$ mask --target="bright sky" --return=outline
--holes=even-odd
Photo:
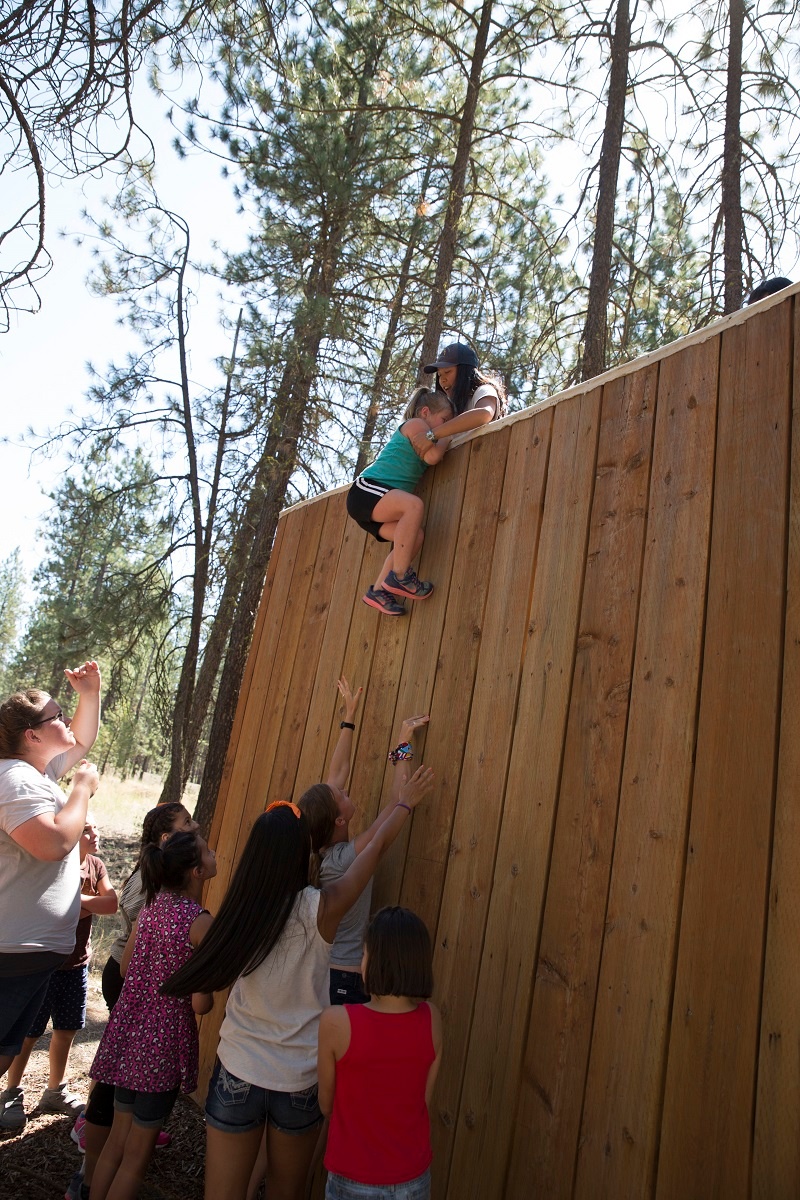
[[[121,311],[112,298],[94,297],[85,283],[92,268],[91,242],[76,246],[74,236],[88,232],[80,213],[85,207],[98,215],[103,199],[112,193],[113,180],[89,179],[50,187],[48,194],[48,245],[54,262],[51,271],[40,281],[41,312],[12,315],[11,331],[0,336],[0,375],[3,401],[0,452],[0,559],[19,546],[29,575],[37,564],[36,528],[50,502],[43,492],[57,486],[66,459],[31,453],[23,438],[31,427],[38,435],[56,427],[70,409],[84,408],[89,379],[87,361],[102,369],[112,358],[121,358],[136,342],[118,323]],[[162,130],[158,152],[157,186],[161,202],[189,219],[194,258],[211,259],[214,238],[229,244],[230,223],[236,218],[231,182],[221,179],[219,165],[200,154],[180,161],[170,147],[174,134],[153,97],[144,97],[144,120],[155,142]],[[212,280],[192,316],[192,343],[203,346],[208,359],[191,362],[194,378],[210,375],[214,354],[226,352],[216,320],[218,286]],[[54,236],[63,230],[72,236]]]

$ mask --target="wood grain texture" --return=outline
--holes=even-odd
[[[467,482],[452,571],[450,589],[436,669],[429,727],[446,733],[426,743],[426,764],[434,768],[437,779],[435,795],[414,814],[400,902],[418,913],[431,931],[435,930],[450,845],[452,823],[456,805],[463,753],[489,588],[488,566],[493,552],[502,492],[509,432],[503,430],[495,445],[476,443],[471,446]]]
[[[487,566],[489,585],[453,831],[434,951],[436,998],[446,1015],[449,1032],[448,1051],[437,1085],[437,1106],[456,1113],[482,951],[520,680],[544,497],[552,416],[548,413],[515,429],[509,449],[493,555]],[[438,1122],[435,1126],[434,1171],[445,1180],[455,1129]]]
[[[646,542],[631,700],[613,865],[580,1141],[575,1195],[583,1200],[637,1200],[653,1194],[667,1041],[691,788],[706,595],[708,549],[713,482],[719,342],[707,342],[661,364]]]
[[[448,1195],[503,1195],[528,1023],[535,958],[545,889],[572,674],[598,438],[600,392],[595,389],[554,409],[543,512],[525,643],[502,822],[488,914],[485,944],[478,979],[475,1010],[471,1025],[460,1109],[448,1108],[436,1095],[433,1119],[435,1143],[440,1141],[437,1125],[456,1133]]]
[[[790,356],[788,308],[783,305],[724,333],[722,341],[717,444],[708,601],[695,771],[656,1193],[658,1200],[718,1197],[731,1200],[749,1196],[768,876],[771,846],[783,633],[787,504]]]
[[[796,719],[800,708],[800,306],[796,300],[786,306],[793,309],[794,343],[792,428],[788,542],[788,565],[777,791],[768,914],[767,944],[760,1034],[752,1193],[759,1200],[792,1200],[800,1194],[800,970],[800,786],[800,742]]]
[[[651,457],[657,367],[610,383],[603,391],[600,433],[578,639],[548,885],[530,1020],[522,1090],[507,1195],[521,1197],[531,1182],[548,1197],[569,1197],[572,1190],[614,838],[636,629]]]

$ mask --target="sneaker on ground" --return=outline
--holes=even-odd
[[[71,1139],[79,1148],[82,1152],[85,1151],[85,1132],[84,1132],[86,1120],[83,1109],[78,1116],[70,1133]]]
[[[384,589],[395,596],[407,597],[412,600],[426,598],[431,594],[434,589],[433,583],[419,580],[415,572],[410,567],[401,579],[392,570],[388,573],[383,585]]]
[[[89,1200],[90,1190],[89,1186],[84,1183],[84,1178],[82,1170],[74,1173],[71,1178],[64,1196],[64,1200]]]
[[[24,1109],[24,1097],[23,1090],[18,1087],[11,1087],[0,1092],[0,1129],[10,1131],[19,1131],[23,1129],[26,1123],[27,1119]]]
[[[85,1107],[85,1101],[76,1095],[68,1091],[66,1082],[55,1088],[46,1088],[38,1104],[38,1110],[43,1113],[61,1113],[77,1117]]]
[[[405,615],[405,606],[387,591],[383,589],[376,589],[370,586],[362,599],[364,603],[387,615],[396,616]]]
[[[166,1148],[172,1143],[172,1135],[162,1129],[157,1136],[156,1144],[156,1148]]]

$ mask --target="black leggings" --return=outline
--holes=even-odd
[[[86,1120],[93,1125],[110,1128],[113,1123],[114,1111],[114,1085],[95,1081],[84,1114]],[[113,957],[109,957],[103,970],[101,984],[103,996],[110,1014],[120,995],[124,982],[120,969],[120,965]]]

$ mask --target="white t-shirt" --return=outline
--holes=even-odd
[[[0,759],[0,941],[0,954],[46,952],[69,955],[75,946],[75,932],[80,913],[80,858],[78,842],[64,859],[54,862],[39,860],[19,845],[10,835],[18,826],[39,815],[59,812],[68,800],[55,781],[63,769],[64,755],[60,755],[49,764],[45,776],[30,764],[20,759]]]
[[[317,1045],[319,1020],[322,1009],[329,1005],[329,968],[331,945],[323,939],[317,928],[317,916],[321,892],[310,886],[302,890],[278,942],[262,964],[251,973],[238,979],[231,990],[220,1034],[219,1058],[226,1070],[241,1079],[262,1088],[283,1092],[298,1092],[317,1082]]]

